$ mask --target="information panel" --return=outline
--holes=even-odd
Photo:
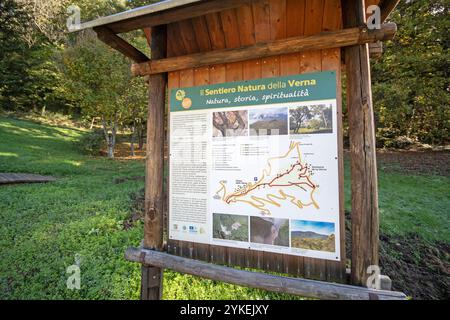
[[[169,235],[170,239],[257,250],[340,261],[338,147],[336,97],[336,72],[325,72],[185,88],[173,88],[170,93],[170,144]]]

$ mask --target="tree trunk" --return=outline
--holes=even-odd
[[[114,152],[116,141],[116,135],[118,123],[117,122],[116,116],[112,124],[111,134],[110,132],[109,134],[109,129],[107,123],[103,115],[102,117],[102,125],[104,133],[107,146],[107,154],[108,158],[113,159],[114,157]]]
[[[138,127],[138,146],[139,150],[143,151],[144,139],[144,124],[141,122],[139,122]]]
[[[132,128],[131,141],[130,146],[131,156],[134,157],[135,155],[135,151],[134,144],[136,132],[136,125],[134,121],[132,126],[131,130]]]

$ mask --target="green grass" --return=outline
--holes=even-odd
[[[144,175],[144,165],[142,161],[114,161],[80,155],[76,141],[86,132],[79,130],[38,124],[28,121],[0,117],[0,172],[24,172],[54,175],[59,180],[46,184],[13,185],[0,187],[0,299],[139,299],[140,268],[138,264],[125,261],[123,255],[126,247],[139,245],[143,235],[143,227],[139,223],[131,229],[123,230],[122,223],[130,212],[131,200],[129,195],[143,188],[143,182],[131,180],[120,184],[114,184],[113,180],[119,177]],[[287,296],[210,281],[165,270],[164,283],[164,299],[281,299]],[[81,290],[67,290],[66,285],[66,268],[74,263],[76,255],[81,256]]]
[[[44,184],[13,185],[0,187],[0,299],[139,299],[140,269],[138,264],[125,261],[122,255],[127,247],[140,245],[144,228],[138,223],[131,229],[123,230],[122,222],[129,215],[131,203],[130,195],[143,187],[142,181],[130,180],[114,185],[113,180],[119,177],[144,175],[143,161],[115,161],[81,155],[75,144],[86,132],[78,129],[58,127],[9,118],[0,118],[0,172],[26,172],[53,175],[59,179],[55,182]],[[394,234],[420,233],[428,241],[449,241],[449,198],[450,182],[448,178],[435,176],[410,176],[379,172],[381,227],[383,232]],[[293,297],[210,281],[165,270],[164,283],[164,299],[280,299]],[[67,290],[66,285],[66,268],[74,262],[76,254],[81,257],[81,290]],[[348,184],[346,190],[346,204],[349,209],[350,197]]]
[[[401,167],[398,173],[378,171],[379,202],[380,224],[380,231],[388,235],[405,236],[409,234],[418,234],[426,241],[430,243],[437,241],[450,242],[450,178],[441,176],[407,175],[401,173]],[[345,204],[346,210],[351,210],[350,173],[349,164],[346,162],[345,171]]]

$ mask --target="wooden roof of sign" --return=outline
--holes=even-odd
[[[160,25],[167,25],[168,37],[175,34],[179,40],[176,44],[172,41],[168,42],[167,57],[173,57],[218,50],[226,48],[244,46],[246,42],[254,44],[248,37],[259,38],[255,33],[261,28],[257,28],[258,20],[270,18],[268,12],[258,12],[259,3],[268,1],[262,0],[167,0],[101,18],[81,24],[79,28],[75,28],[70,31],[77,31],[92,28],[98,35],[99,39],[128,57],[138,63],[148,62],[149,58],[122,38],[118,34],[140,29],[149,34],[149,28]],[[324,0],[315,2],[310,2],[313,7],[304,9],[315,15],[317,19],[322,19],[326,16],[330,19],[333,15],[327,14],[326,10],[333,7],[336,3],[340,4],[339,0]],[[384,22],[400,0],[367,0],[366,5],[380,5],[381,18]],[[229,43],[220,46],[220,41],[230,41],[229,33],[233,28],[232,24],[238,24],[240,35],[244,44],[240,45]],[[296,19],[296,21],[285,21],[288,30],[301,28],[299,24],[303,19]],[[296,0],[292,1],[286,0],[286,6],[296,7],[306,2]],[[230,10],[245,7],[240,16],[230,15]],[[226,15],[225,20],[218,21],[217,14]],[[290,38],[289,31],[285,34],[276,39]],[[211,33],[210,29],[218,29]],[[256,41],[257,44],[265,41]]]

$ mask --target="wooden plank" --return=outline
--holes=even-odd
[[[197,42],[195,35],[194,28],[192,22],[192,20],[188,19],[177,22],[179,30],[179,38],[183,43],[184,47],[185,47],[188,54],[197,53],[200,51]]]
[[[379,6],[380,6],[381,16],[381,22],[382,22],[386,21],[390,14],[396,7],[400,1],[401,0],[381,0]]]
[[[150,47],[151,43],[151,28],[143,28],[144,35],[146,38],[148,46]]]
[[[257,43],[266,42],[270,40],[270,5],[269,0],[261,0],[256,2],[252,5],[254,21],[255,39]]]
[[[122,38],[118,36],[107,27],[97,27],[93,29],[96,33],[98,38],[103,42],[109,46],[120,52],[127,57],[134,61],[134,62],[141,63],[149,60],[149,58],[143,53],[130,44]]]
[[[179,41],[179,33],[178,28],[179,28],[178,24],[174,23],[167,25],[167,39],[168,37],[167,46],[167,57],[172,57],[176,56],[185,55],[187,54],[187,50],[186,50],[182,41]]]
[[[293,0],[286,0],[286,15],[287,33],[287,37],[299,36],[304,34],[305,9],[305,1]]]
[[[186,258],[176,256],[161,252],[150,250],[132,248],[128,248],[125,254],[125,258],[130,261],[149,264],[208,279],[219,281],[281,293],[292,294],[310,298],[327,299],[370,300],[374,299],[379,300],[405,300],[406,296],[404,293],[391,291],[370,289],[369,288],[311,280],[278,276],[257,272],[253,272],[226,267]]]
[[[286,26],[287,24],[286,36],[291,37],[304,36],[305,3],[305,1],[291,0],[286,0]],[[300,53],[292,53],[294,54],[283,55],[280,57],[281,61],[280,66],[280,75],[283,76],[299,74],[300,72]],[[284,260],[284,272],[288,274],[295,274],[298,276],[304,276],[304,257],[298,256],[285,255],[283,258]]]
[[[369,44],[369,52],[370,58],[379,58],[382,56],[383,52],[383,43],[380,41],[377,42]]]
[[[134,64],[132,68],[133,75],[145,75],[210,65],[235,62],[258,58],[271,57],[283,54],[307,51],[313,49],[318,50],[349,46],[383,40],[392,39],[396,31],[396,24],[384,24],[380,30],[367,30],[364,28],[352,28],[300,37],[295,37],[263,43],[258,43],[252,46],[246,46],[213,51],[205,53],[200,53],[183,56],[154,60],[144,63]]]
[[[272,41],[286,38],[286,0],[269,0],[269,39]],[[262,78],[273,77],[280,76],[280,66],[281,56],[273,56],[262,59]],[[284,255],[268,252],[263,252],[263,261],[265,270],[268,270],[278,272],[284,272]]]
[[[98,26],[102,26],[138,17],[164,11],[177,7],[185,6],[197,2],[204,0],[168,0],[166,1],[161,1],[148,5],[142,6],[137,8],[114,14],[105,17],[101,17],[94,20],[82,23],[79,27],[75,28],[71,28],[70,32],[74,32]]]
[[[252,9],[251,5],[245,5],[236,9],[235,8],[236,13],[236,17],[239,29],[239,33],[240,43],[241,46],[251,45],[255,45],[255,36],[254,23]]]
[[[326,278],[328,281],[345,282],[346,255],[345,244],[345,238],[344,185],[344,172],[343,149],[343,136],[342,113],[342,94],[341,71],[341,48],[322,50],[322,71],[336,71],[337,89],[336,95],[337,99],[337,121],[338,157],[339,194],[339,198],[340,244],[340,252],[341,262],[326,260]],[[342,25],[342,13],[340,0],[325,0],[325,5],[322,29],[327,31],[331,31],[340,29]]]
[[[164,119],[166,88],[167,80],[165,74],[159,74],[149,76],[149,100],[147,126],[147,150],[145,188],[144,240],[144,248],[163,250],[164,246],[163,241],[163,203],[164,199],[163,190],[164,142]],[[154,266],[143,266],[142,270],[141,293],[141,299],[152,300],[160,299],[162,295],[162,269]],[[164,58],[166,54],[166,26],[161,27],[154,27],[151,31],[151,51],[154,58]]]
[[[236,48],[240,46],[239,27],[237,22],[237,18],[235,10],[227,10],[220,12],[221,21],[225,38],[226,48]]]
[[[5,184],[9,184],[30,183],[39,183],[55,181],[56,179],[55,177],[49,176],[44,176],[35,174],[19,173],[0,173],[0,185]]]
[[[237,10],[231,9],[220,12],[220,15],[224,33],[226,48],[236,48],[241,46],[241,26],[238,25],[238,19]],[[243,78],[243,66],[242,62],[237,62],[235,63],[227,63],[225,71],[225,82],[241,81]],[[238,248],[226,247],[226,261],[228,265],[238,265],[245,266],[246,262],[243,250]]]
[[[270,38],[274,40],[278,39],[282,39],[286,38],[286,32],[287,28],[286,21],[286,0],[269,0],[270,14]]]
[[[255,26],[253,16],[253,9],[251,5],[246,5],[236,9],[237,15],[238,24],[240,27],[240,42],[242,46],[250,45],[254,45],[256,43],[255,30]],[[243,80],[251,80],[259,78],[261,74],[261,68],[260,59],[253,59],[242,62],[243,74]]]
[[[350,142],[352,200],[352,251],[351,280],[353,284],[364,285],[368,276],[366,272],[368,265],[378,265],[379,225],[378,208],[378,195],[374,120],[371,87],[370,67],[368,45],[356,45],[345,49],[345,58],[347,82],[347,98]],[[343,8],[343,23],[346,28],[364,23],[364,0],[352,1],[345,0],[342,2]]]
[[[224,34],[222,25],[220,17],[218,14],[211,14],[205,16],[206,22],[209,30],[209,34],[212,47],[213,50],[218,50],[225,49],[226,47]]]
[[[305,22],[304,31],[306,36],[316,34],[322,32],[322,24],[325,2],[324,0],[306,0],[305,5]],[[322,259],[316,259],[308,257],[304,257],[304,263],[305,277],[310,278],[324,280],[326,279],[326,262]],[[303,53],[301,61],[302,65],[302,70],[304,73],[315,72],[320,72],[322,69],[322,59],[320,50],[311,50]]]
[[[132,18],[123,21],[111,23],[107,25],[114,33],[122,33],[146,27],[150,27],[167,24],[183,20],[223,11],[229,9],[235,8],[251,2],[251,0],[214,0],[210,1],[203,1],[186,6],[179,7],[160,12],[152,13],[150,14]]]
[[[192,22],[194,30],[195,37],[198,44],[198,46],[201,52],[205,52],[213,50],[212,49],[211,41],[209,35],[208,28],[205,15],[200,17],[192,18]]]

